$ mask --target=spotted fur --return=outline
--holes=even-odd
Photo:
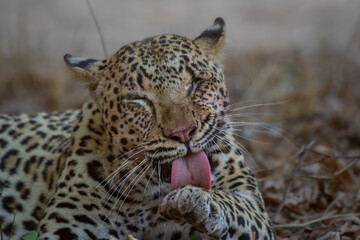
[[[18,239],[29,230],[37,230],[41,239],[109,239],[110,235],[123,240],[128,234],[139,239],[218,239],[275,239],[275,234],[268,216],[254,175],[245,163],[243,156],[232,135],[232,130],[228,122],[229,102],[221,67],[217,59],[225,39],[225,22],[219,18],[195,40],[173,35],[160,35],[126,45],[109,59],[104,61],[65,56],[66,65],[79,76],[87,81],[92,97],[80,110],[46,114],[9,116],[4,114],[0,118],[0,178],[2,190],[0,220],[5,236],[9,236],[13,226],[13,239]],[[170,173],[172,161],[189,153],[205,151],[210,162],[212,174],[212,188],[208,190],[193,186],[187,186],[170,192]],[[15,223],[11,225],[15,213]]]

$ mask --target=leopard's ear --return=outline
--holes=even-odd
[[[80,78],[86,80],[89,84],[89,86],[90,90],[94,90],[96,87],[100,78],[99,76],[100,76],[102,71],[105,67],[105,61],[98,60],[94,59],[90,59],[75,57],[69,54],[64,55],[64,60],[67,66]]]
[[[208,54],[213,56],[214,57],[219,53],[223,46],[225,41],[225,31],[226,33],[225,21],[220,17],[219,17],[215,19],[214,23],[203,32],[202,31],[201,35],[194,39],[194,43],[202,49],[206,51]]]

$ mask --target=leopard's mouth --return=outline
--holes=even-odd
[[[211,156],[209,156],[211,152],[214,152],[214,146],[218,148],[218,139],[223,136],[226,129],[227,129],[225,121],[217,121],[214,131],[211,131],[211,134],[201,137],[207,140],[199,143],[200,144],[195,144],[190,147],[188,143],[181,146],[183,147],[167,147],[165,150],[169,150],[166,153],[159,156],[154,156],[153,153],[164,153],[164,148],[158,146],[153,148],[149,153],[151,156],[153,168],[160,174],[160,181],[163,183],[167,183],[172,184],[172,170],[174,161],[181,158],[186,159],[195,159],[190,156],[202,152],[204,153],[204,157],[200,157],[200,159],[206,158],[207,164],[211,170],[214,166]],[[197,166],[191,163],[187,165],[190,165],[196,168]],[[218,128],[224,128],[223,131],[218,130]],[[191,151],[192,148],[196,149],[196,152]],[[220,136],[217,138],[213,137],[212,135]],[[205,160],[201,162],[205,165]],[[195,176],[195,179],[198,179],[198,176]]]

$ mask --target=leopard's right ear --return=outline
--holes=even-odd
[[[96,87],[101,76],[102,71],[106,68],[106,61],[103,61],[94,59],[90,59],[75,57],[69,54],[64,55],[64,60],[67,66],[80,78],[86,80],[89,84],[90,90],[94,90]]]
[[[217,17],[219,18],[216,18],[213,24],[204,31],[201,34],[201,35],[194,39],[194,43],[209,54],[209,56],[216,57],[221,50],[224,44],[225,40],[225,36],[226,30],[225,22],[221,17]]]

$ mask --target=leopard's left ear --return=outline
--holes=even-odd
[[[211,26],[207,28],[204,32],[200,33],[202,34],[195,39],[194,38],[194,43],[204,50],[210,55],[214,57],[219,53],[223,46],[225,41],[225,31],[226,33],[225,21],[220,17],[218,17]]]
[[[69,54],[64,55],[64,60],[67,66],[80,78],[88,82],[91,91],[95,89],[99,81],[101,73],[105,67],[105,65],[104,61],[93,59],[91,59],[75,57]]]

